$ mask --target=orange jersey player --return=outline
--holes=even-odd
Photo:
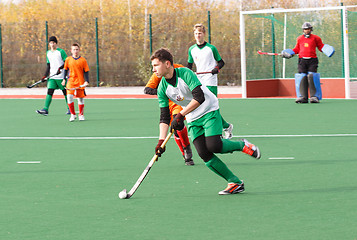
[[[182,129],[183,130],[177,131],[175,129],[174,135],[175,140],[185,160],[185,164],[191,166],[189,165],[194,165],[194,163],[192,159],[192,151],[189,140],[188,136],[188,132],[186,126]],[[161,77],[160,79],[156,74],[153,74],[148,82],[145,87],[144,92],[146,94],[153,95],[157,95],[157,89],[161,81]],[[178,114],[182,109],[182,107],[176,104],[170,100],[169,103],[169,107],[171,119],[171,122],[177,113]],[[176,68],[185,67],[182,65],[178,64],[174,64],[174,67]]]
[[[85,120],[83,113],[84,107],[84,98],[86,95],[85,91],[85,87],[89,84],[89,68],[86,59],[79,55],[80,49],[79,44],[75,43],[71,47],[72,56],[67,58],[64,65],[65,75],[66,77],[69,70],[69,77],[66,85],[67,91],[67,98],[69,109],[71,113],[71,117],[70,117],[69,121],[72,122],[76,119],[76,115],[74,107],[74,96],[76,96],[78,100],[79,114],[79,120],[81,121]],[[61,85],[65,85],[66,81],[64,79]]]

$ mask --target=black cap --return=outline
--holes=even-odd
[[[56,37],[55,36],[51,36],[49,39],[49,42],[53,41],[54,42],[57,44],[58,42]]]

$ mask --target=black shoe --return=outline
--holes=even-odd
[[[236,194],[244,191],[245,190],[244,185],[244,183],[243,180],[241,184],[233,183],[228,183],[228,184],[227,188],[223,190],[218,193],[219,195],[223,195]]]
[[[42,115],[47,116],[48,114],[48,110],[44,109],[40,110],[36,110],[37,113]]]
[[[193,160],[191,159],[185,159],[185,165],[190,166],[191,166],[195,165]]]
[[[298,97],[300,98],[297,98],[295,102],[298,103],[308,103],[308,99],[307,99],[303,97]]]
[[[316,97],[311,97],[310,99],[310,103],[319,103],[319,99]]]

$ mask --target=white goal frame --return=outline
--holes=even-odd
[[[242,98],[247,98],[246,60],[245,29],[245,15],[258,14],[272,14],[277,13],[300,12],[316,11],[339,10],[343,10],[343,20],[344,52],[344,56],[345,94],[345,98],[348,99],[350,98],[350,73],[349,54],[348,31],[347,8],[357,7],[357,5],[352,6],[327,7],[313,8],[286,9],[269,9],[249,11],[240,11],[240,37],[241,59],[241,74],[242,94]]]

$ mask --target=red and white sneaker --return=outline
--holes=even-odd
[[[245,145],[242,151],[243,152],[257,159],[260,159],[261,156],[259,148],[253,144],[249,142],[247,141],[249,140],[243,139],[241,140],[244,141]]]
[[[228,184],[227,188],[219,192],[218,194],[221,195],[236,194],[244,191],[245,187],[244,189],[244,183],[243,180],[241,184],[233,183],[228,183]]]

